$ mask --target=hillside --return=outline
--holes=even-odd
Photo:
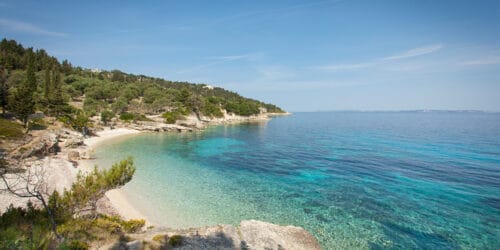
[[[49,55],[42,49],[25,48],[14,40],[3,39],[0,43],[0,99],[3,112],[10,112],[26,124],[28,116],[36,111],[40,111],[47,115],[58,117],[76,129],[81,127],[81,121],[85,120],[92,116],[101,114],[105,120],[116,116],[126,120],[138,120],[145,119],[145,115],[163,115],[166,123],[172,123],[188,115],[192,115],[217,118],[223,117],[225,113],[246,116],[256,115],[262,113],[284,113],[282,109],[274,105],[243,97],[238,94],[224,89],[203,84],[197,84],[185,82],[177,82],[141,75],[128,74],[118,70],[108,71],[76,67],[66,60],[59,62],[57,58]]]

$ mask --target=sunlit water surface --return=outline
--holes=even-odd
[[[124,188],[129,194],[129,199],[139,210],[154,222],[173,227],[187,227],[225,223],[236,224],[245,219],[256,219],[281,224],[291,224],[304,227],[317,237],[324,248],[429,248],[452,249],[461,248],[500,249],[500,115],[477,113],[434,113],[396,112],[390,113],[326,112],[322,113],[298,113],[291,116],[275,118],[265,123],[213,127],[203,132],[179,134],[155,133],[119,139],[97,148],[98,165],[104,166],[130,155],[134,156],[138,168],[133,180]]]

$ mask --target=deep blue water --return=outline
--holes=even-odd
[[[435,112],[424,113],[410,112],[322,112],[318,113],[299,113],[289,116],[276,118],[264,123],[212,127],[203,132],[180,134],[145,134],[124,139],[99,147],[96,153],[100,164],[108,164],[127,155],[135,156],[138,169],[133,181],[125,187],[140,211],[157,223],[178,227],[226,223],[238,224],[242,219],[259,219],[281,224],[292,224],[304,227],[317,237],[324,248],[467,249],[500,249],[500,114]]]

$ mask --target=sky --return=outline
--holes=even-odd
[[[364,110],[399,110],[432,109],[500,111],[500,1],[395,1],[320,0],[296,1],[48,1],[0,0],[0,37],[17,40],[26,47],[42,48],[59,59],[68,59],[73,65],[108,70],[118,69],[128,73],[142,74],[171,80],[210,84],[235,91],[245,96],[276,104],[289,111]]]

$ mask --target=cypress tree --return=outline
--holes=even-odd
[[[8,89],[6,81],[7,77],[7,69],[6,69],[2,66],[0,66],[0,104],[2,108],[2,115],[5,116],[6,107],[7,105]]]
[[[50,105],[52,107],[52,111],[54,115],[59,116],[64,109],[65,105],[62,90],[62,79],[60,73],[56,70],[54,70],[52,74],[53,76],[51,92]]]

